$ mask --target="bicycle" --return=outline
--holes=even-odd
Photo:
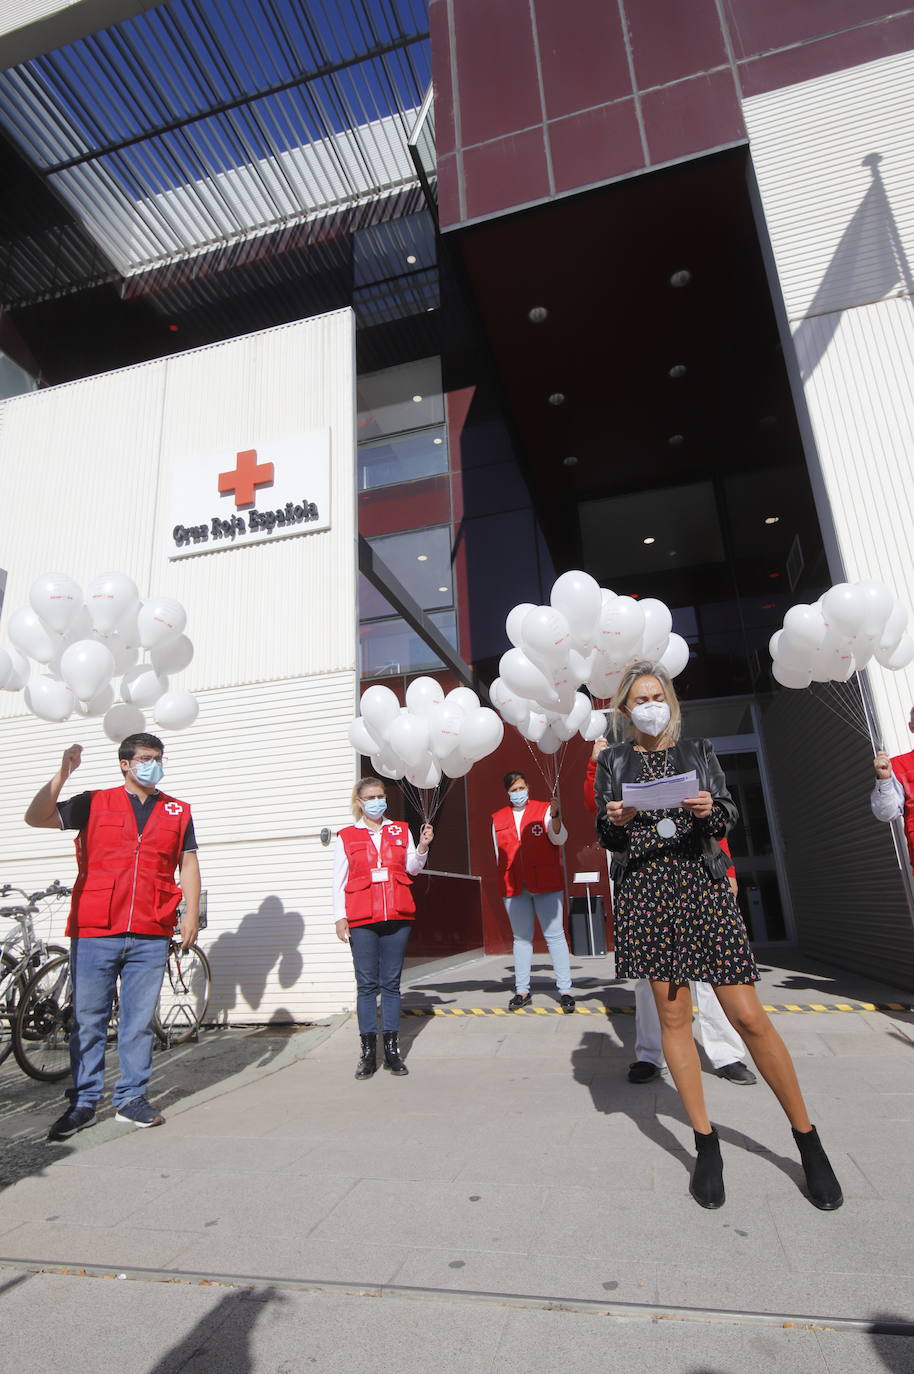
[[[43,965],[33,976],[23,991],[13,1030],[13,1049],[17,1062],[26,1074],[39,1081],[54,1082],[65,1078],[70,1071],[69,1040],[73,1025],[72,988],[68,953],[64,952]],[[165,1049],[184,1044],[197,1034],[204,1020],[210,997],[212,979],[209,961],[196,944],[183,951],[179,941],[171,938],[161,992],[152,1025],[154,1033]],[[109,1039],[117,1025],[118,1000],[116,990],[109,1025]]]
[[[71,890],[55,880],[44,890],[29,894],[9,883],[0,884],[0,900],[14,892],[24,897],[24,903],[0,908],[0,916],[16,921],[19,929],[11,931],[0,947],[0,1064],[6,1059],[13,1047],[13,1028],[19,1002],[29,979],[51,957],[66,953],[60,946],[48,944],[35,930],[34,918],[41,910],[39,903],[47,899],[69,896]]]

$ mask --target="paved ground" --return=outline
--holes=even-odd
[[[64,1146],[46,1146],[42,1135],[60,1107],[56,1089],[28,1083],[6,1064],[0,1072],[0,1131],[6,1187],[0,1199],[0,1315],[6,1367],[25,1373],[61,1366],[90,1374],[113,1366],[125,1374],[423,1370],[432,1365],[458,1371],[619,1369],[684,1374],[914,1372],[914,1014],[832,1010],[777,1014],[817,1122],[844,1185],[847,1203],[837,1214],[820,1214],[805,1200],[790,1132],[765,1087],[738,1088],[706,1075],[710,1110],[723,1135],[728,1201],[720,1212],[704,1213],[687,1196],[690,1132],[667,1081],[639,1088],[625,1082],[634,1028],[632,1016],[604,1011],[631,1005],[631,989],[612,983],[611,961],[574,961],[583,1014],[473,1015],[504,1008],[509,990],[506,961],[487,959],[437,971],[414,983],[407,1001],[418,1013],[404,1022],[411,1076],[354,1082],[357,1035],[351,1020],[289,1036],[213,1031],[202,1043],[158,1058],[155,1089],[169,1117],[165,1129],[132,1132],[108,1119]],[[914,997],[834,970],[767,963],[761,991],[772,1005],[912,1004]],[[554,1008],[539,959],[535,1004],[546,1012]]]

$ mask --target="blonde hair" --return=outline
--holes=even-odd
[[[360,797],[363,790],[370,786],[380,786],[386,797],[386,784],[380,779],[373,776],[367,776],[358,780],[353,789],[351,800],[351,811],[355,820],[360,820],[363,814],[360,802]]]
[[[671,678],[668,672],[662,665],[639,659],[627,665],[614,697],[613,710],[617,717],[626,723],[626,737],[631,738],[635,730],[627,717],[622,716],[621,709],[626,704],[635,683],[639,678],[649,676],[654,678],[661,684],[666,702],[670,710],[670,719],[667,726],[657,741],[662,747],[674,744],[681,736],[681,713],[680,704]]]

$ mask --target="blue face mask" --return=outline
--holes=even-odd
[[[164,775],[164,769],[160,761],[153,759],[143,761],[131,767],[134,778],[141,786],[154,788]]]
[[[528,789],[516,790],[509,793],[509,798],[512,805],[517,808],[525,807],[528,801],[529,795]]]
[[[362,802],[363,811],[370,819],[377,820],[383,817],[387,809],[387,802],[386,798],[372,798]]]

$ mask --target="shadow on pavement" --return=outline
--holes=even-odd
[[[206,1314],[181,1341],[171,1347],[149,1370],[147,1374],[175,1374],[187,1368],[203,1371],[231,1370],[233,1374],[251,1374],[255,1368],[254,1355],[250,1345],[250,1335],[268,1303],[285,1303],[289,1299],[277,1289],[269,1287],[255,1294],[233,1292],[226,1295],[215,1308]]]

